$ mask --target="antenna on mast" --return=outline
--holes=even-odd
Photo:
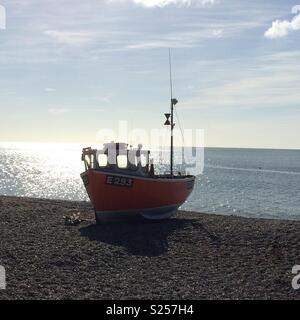
[[[171,50],[169,47],[169,72],[170,88],[170,92],[171,102],[173,98],[173,90],[172,75],[172,67],[171,54]]]
[[[171,95],[170,103],[171,101],[170,113],[165,113],[166,120],[165,125],[170,125],[171,127],[171,141],[170,160],[170,173],[173,178],[173,158],[174,154],[173,139],[173,130],[175,125],[174,120],[174,116],[173,118],[174,112],[174,106],[177,104],[178,100],[174,98],[173,97],[173,92],[172,73],[172,69],[171,54],[171,50],[169,47],[169,65],[170,85],[170,97]],[[170,122],[169,120],[170,117]]]

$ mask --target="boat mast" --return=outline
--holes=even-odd
[[[170,88],[171,114],[171,140],[170,149],[171,147],[170,154],[170,173],[172,177],[173,175],[173,151],[174,153],[173,146],[173,130],[174,126],[173,111],[173,93],[172,74],[172,70],[171,55],[171,51],[169,47],[169,64]]]
[[[174,119],[174,107],[177,103],[178,102],[177,99],[173,98],[173,93],[172,74],[171,54],[171,50],[169,48],[169,65],[170,85],[170,90],[171,98],[170,100],[171,104],[170,108],[171,113],[165,113],[166,120],[164,124],[166,125],[170,125],[171,127],[171,141],[170,160],[170,173],[173,178],[173,158],[174,154],[173,139],[173,130],[175,126]],[[169,120],[170,117],[171,123]]]
[[[172,67],[171,54],[171,50],[169,47],[169,61],[170,79],[170,86],[171,104],[171,124],[170,122],[171,128],[171,141],[170,160],[170,171],[172,178],[173,176],[173,163],[174,155],[173,136],[173,130],[175,126],[174,119],[174,106],[177,104],[178,100],[174,98],[173,97],[173,92],[172,73]]]

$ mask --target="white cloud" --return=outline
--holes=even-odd
[[[56,89],[49,87],[48,87],[44,89],[46,92],[55,92],[56,90]]]
[[[212,33],[213,37],[220,38],[224,37],[223,36],[223,32],[224,33],[222,29],[216,29],[212,31]]]
[[[110,103],[111,101],[109,97],[103,97],[102,100],[104,103]]]
[[[59,43],[73,45],[80,45],[85,44],[91,41],[93,36],[89,33],[85,32],[79,32],[63,31],[51,30],[47,30],[43,33],[50,37],[55,41]]]
[[[202,42],[208,39],[217,39],[225,37],[225,33],[223,29],[219,28],[213,29],[201,26],[201,27],[195,29],[201,29],[200,31],[196,30],[191,31],[175,32],[168,33],[159,35],[160,36],[148,38],[144,37],[144,39],[139,41],[133,42],[125,46],[124,50],[139,49],[143,49],[166,48],[189,48],[202,46],[201,45]]]
[[[204,6],[213,4],[217,2],[219,0],[131,0],[129,1],[136,3],[134,4],[140,5],[147,8],[151,8],[158,7],[162,8],[170,5],[179,6],[185,6],[200,5]],[[112,2],[121,1],[123,0],[109,0],[109,2]]]
[[[194,90],[194,96],[185,100],[181,105],[189,109],[194,109],[203,108],[210,110],[218,111],[224,108],[231,110],[268,108],[282,108],[292,106],[297,106],[300,99],[300,93],[298,89],[300,78],[300,68],[298,62],[300,58],[300,51],[282,52],[257,58],[251,64],[241,65],[239,69],[231,70],[231,74],[226,68],[223,73],[227,73],[226,79],[217,84],[213,83],[199,89]],[[220,67],[216,61],[213,65],[216,70]],[[234,64],[234,59],[228,68]],[[211,66],[206,69],[211,72]]]
[[[265,37],[272,39],[276,38],[280,38],[288,35],[289,32],[292,31],[300,30],[300,14],[296,14],[300,11],[300,6],[294,6],[292,9],[292,13],[297,15],[290,21],[286,20],[276,20],[272,22],[272,26],[264,33]]]
[[[102,102],[106,103],[106,104],[111,102],[111,94],[108,95],[100,97],[98,96],[93,96],[88,99],[90,100],[98,101]]]
[[[68,111],[67,109],[63,108],[50,108],[49,110],[48,108],[48,113],[52,115],[56,116],[67,113]]]

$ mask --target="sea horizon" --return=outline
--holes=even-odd
[[[3,145],[12,145],[10,146],[17,145],[26,145],[31,146],[29,145],[44,146],[56,146],[54,145],[61,146],[81,146],[79,147],[86,146],[91,146],[95,145],[100,146],[104,144],[102,143],[84,143],[78,142],[80,143],[70,142],[55,142],[23,141],[0,141],[0,146]],[[288,151],[300,151],[300,147],[295,148],[293,147],[288,148],[276,147],[249,147],[229,146],[204,146],[203,148],[206,149],[233,149],[266,150],[276,150],[281,151],[279,150]],[[185,145],[184,148],[201,148],[203,147],[198,147],[189,145]],[[164,149],[167,149],[171,147],[168,145],[166,145],[161,147]],[[175,145],[174,148],[181,148],[184,146],[179,145]],[[159,150],[160,146],[155,146],[154,148],[155,150]],[[130,145],[130,143],[127,144]]]
[[[182,210],[201,212],[216,214],[263,218],[287,219],[300,220],[300,202],[299,197],[300,187],[300,150],[293,149],[227,148],[204,147],[204,171],[196,177],[195,188],[188,200],[181,206]],[[0,143],[0,195],[42,198],[57,200],[82,201],[89,200],[79,175],[85,170],[81,158],[81,144],[7,143]],[[152,152],[157,170],[161,172],[168,169],[168,149],[164,148],[163,153],[166,158],[165,163],[159,163],[159,149]],[[181,147],[175,147],[175,155],[180,153]]]

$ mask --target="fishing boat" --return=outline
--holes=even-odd
[[[127,143],[113,142],[104,144],[103,149],[99,150],[91,148],[84,148],[82,154],[82,162],[84,160],[85,170],[81,175],[84,184],[95,211],[96,220],[98,223],[103,220],[127,217],[131,215],[141,215],[147,219],[164,219],[169,218],[175,214],[180,206],[185,202],[193,190],[195,177],[184,172],[175,172],[173,163],[174,155],[173,137],[174,121],[174,108],[178,101],[173,97],[172,88],[171,63],[170,64],[171,104],[170,113],[165,113],[166,118],[165,125],[170,126],[171,139],[170,154],[170,172],[163,174],[157,174],[154,165],[153,161],[150,157],[150,150],[143,150],[141,144],[136,148],[129,147]]]

